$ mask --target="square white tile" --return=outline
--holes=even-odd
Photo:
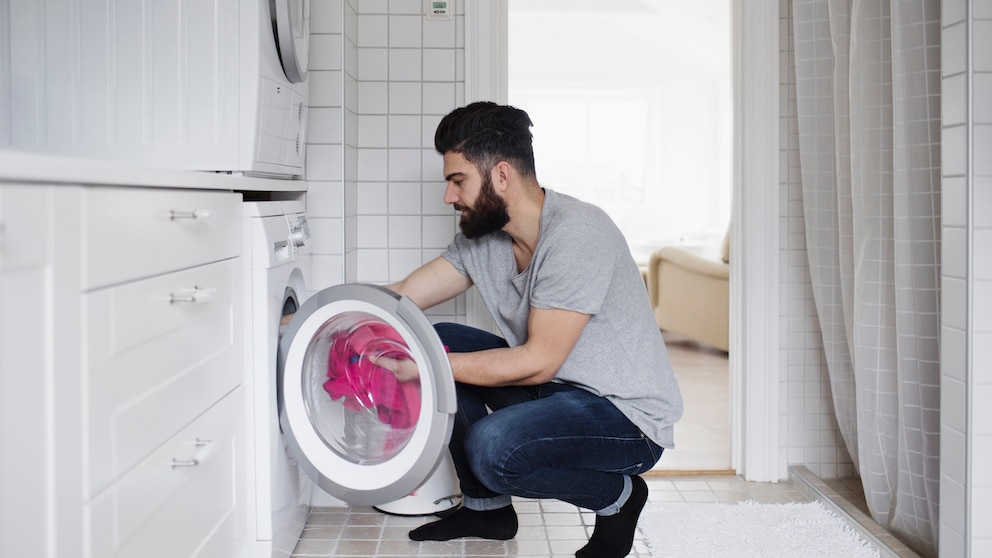
[[[421,206],[422,188],[420,182],[391,182],[388,188],[388,210],[390,215],[421,215]]]
[[[415,114],[419,115],[421,112],[421,98],[422,90],[420,82],[392,82],[388,84],[389,98],[389,110],[390,114]]]
[[[384,81],[388,79],[388,49],[384,48],[358,48],[358,75],[357,77],[359,81]]]
[[[390,81],[420,81],[422,76],[421,68],[422,64],[422,53],[420,49],[412,49],[392,48],[389,52],[389,65],[388,72]]]
[[[388,177],[390,181],[419,181],[421,178],[421,162],[419,149],[406,149],[396,148],[389,151],[388,170]]]
[[[388,83],[383,81],[375,82],[366,82],[357,82],[357,106],[359,114],[388,114]]]
[[[455,49],[424,49],[423,54],[423,77],[424,81],[455,81]]]
[[[394,115],[389,116],[388,129],[388,146],[391,148],[419,148],[421,141],[421,117],[418,115]]]
[[[422,230],[420,216],[390,216],[388,219],[388,245],[390,249],[417,249],[419,252]]]
[[[421,23],[422,17],[418,15],[390,15],[388,21],[388,34],[389,46],[392,48],[421,48],[421,43],[422,26]]]

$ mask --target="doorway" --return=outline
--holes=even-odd
[[[731,277],[730,338],[731,461],[733,469],[747,481],[776,482],[788,479],[787,443],[781,434],[783,379],[778,285],[780,281],[781,187],[779,177],[780,160],[779,43],[780,20],[778,0],[731,0],[733,5],[733,188],[730,253],[739,254]],[[465,5],[465,101],[489,100],[507,102],[507,0],[466,0]],[[489,318],[481,301],[469,291],[466,311],[468,323],[484,328]]]
[[[623,231],[636,262],[646,270],[652,253],[665,246],[679,246],[716,259],[730,219],[732,186],[732,109],[731,2],[706,3],[624,0],[607,3],[508,0],[508,103],[528,111],[534,121],[535,152],[541,184],[604,208]],[[686,414],[676,426],[677,450],[666,454],[656,468],[671,471],[726,471],[731,468],[729,365],[728,354],[666,331],[665,336],[686,404]]]

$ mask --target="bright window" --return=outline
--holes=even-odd
[[[612,0],[608,2],[537,0],[509,0],[509,102],[527,111],[532,116],[538,177],[542,185],[599,205],[618,223],[638,261],[645,262],[652,250],[664,245],[679,244],[717,247],[727,229],[731,207],[732,127],[731,96],[730,7],[729,1],[679,2],[668,0]]]

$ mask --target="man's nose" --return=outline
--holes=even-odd
[[[443,198],[443,202],[448,205],[453,205],[460,199],[455,191],[454,187],[449,184],[446,187]]]

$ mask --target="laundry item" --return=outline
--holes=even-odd
[[[328,357],[327,378],[322,387],[334,401],[341,400],[346,408],[353,411],[373,410],[381,423],[401,430],[412,428],[418,421],[420,410],[420,379],[401,381],[392,370],[375,364],[382,357],[404,362],[412,360],[408,348],[401,337],[389,324],[373,319],[367,319],[346,330],[337,331],[332,336]]]

